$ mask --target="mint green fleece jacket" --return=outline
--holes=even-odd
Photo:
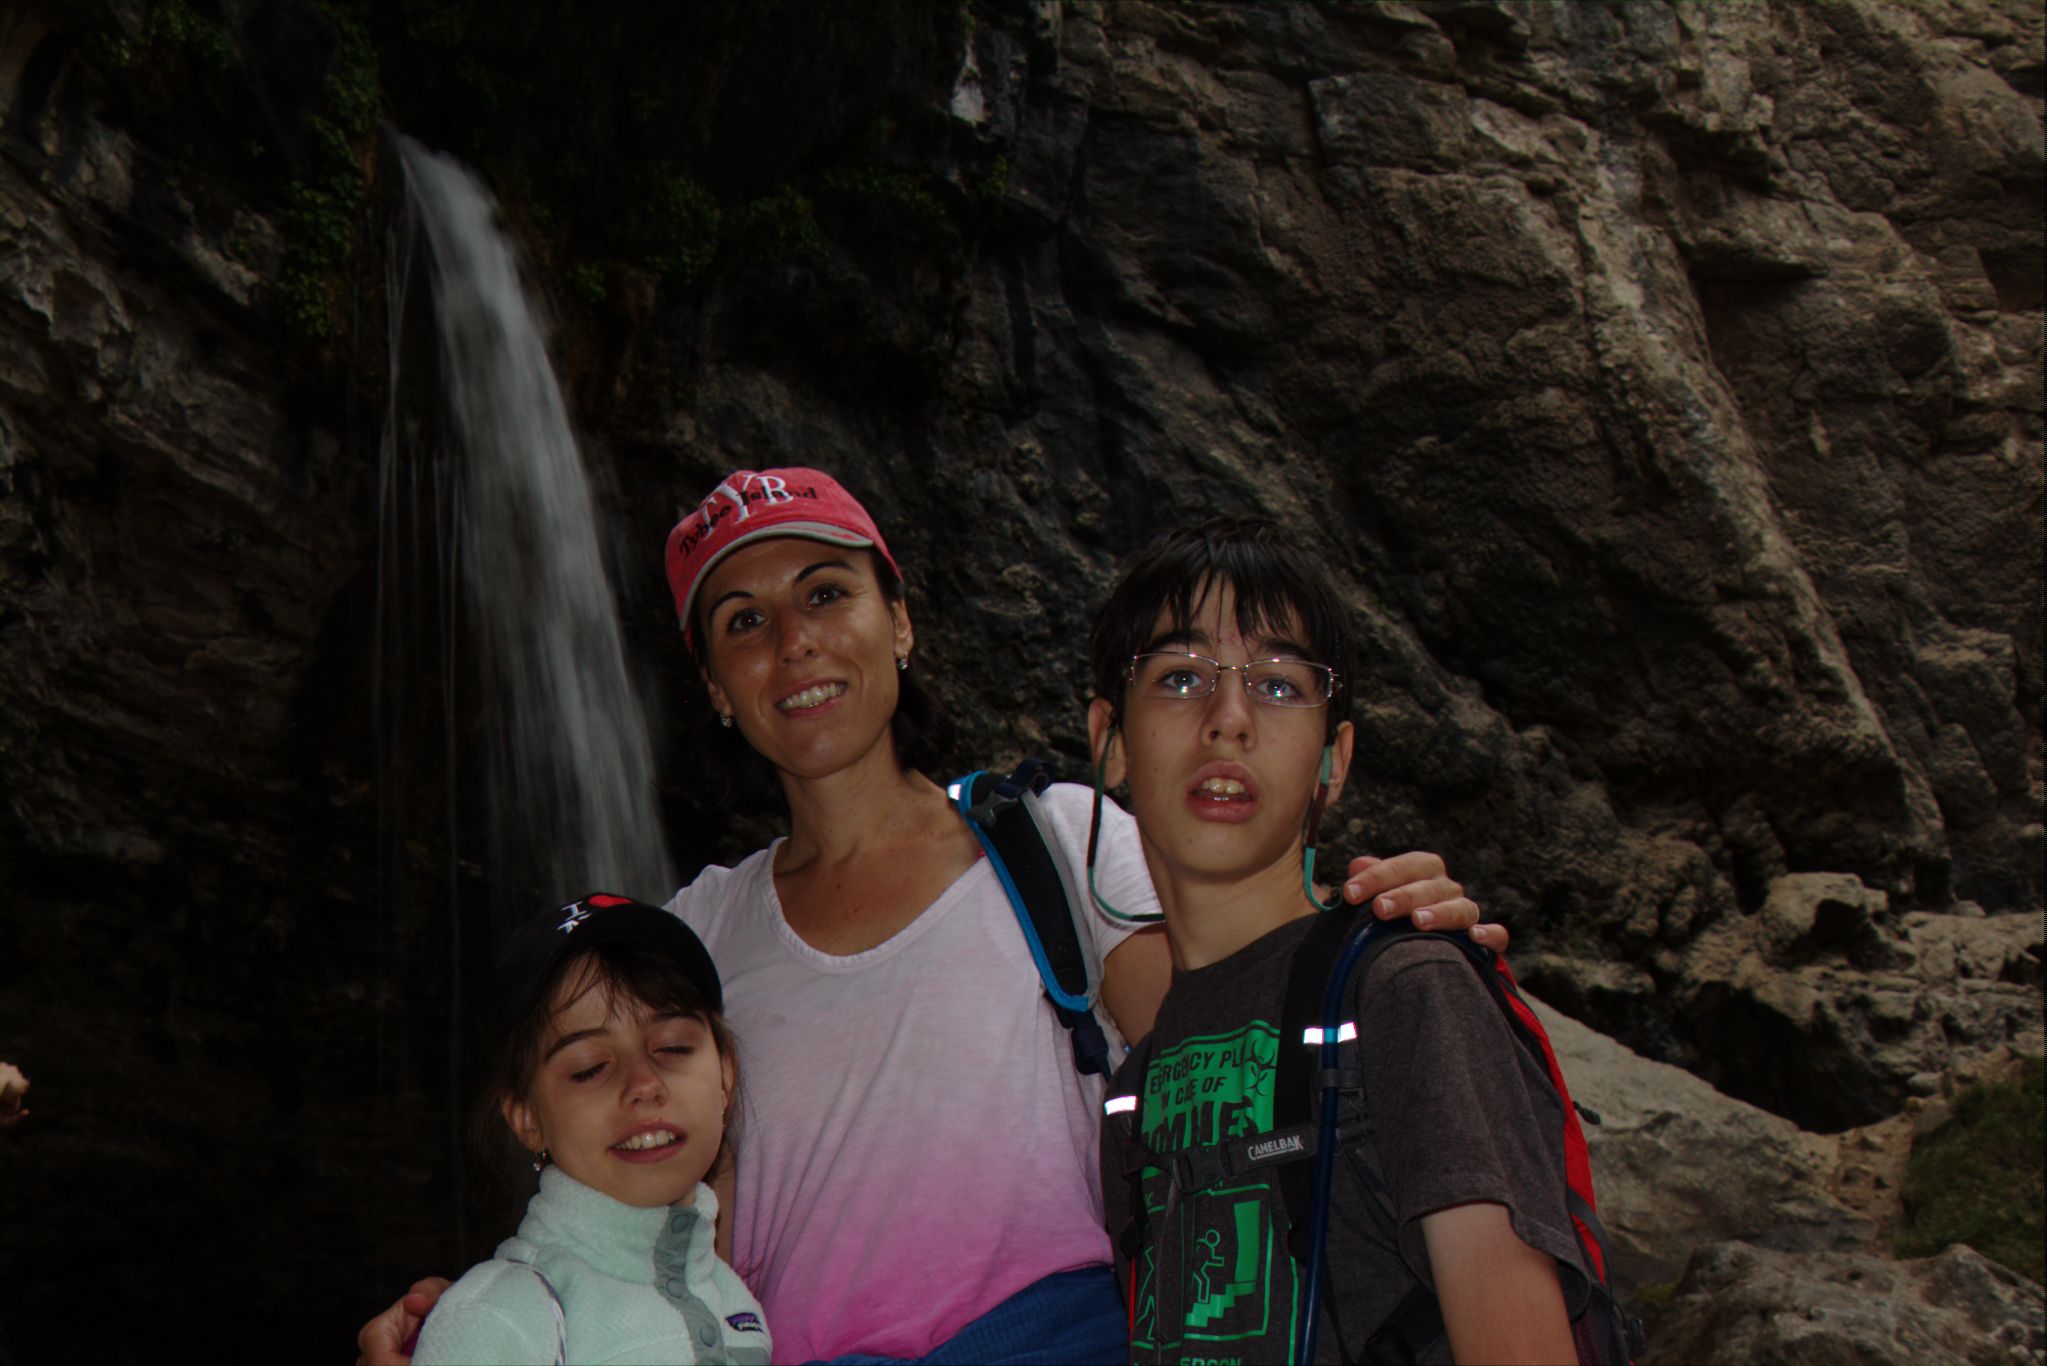
[[[478,1363],[546,1365],[556,1361],[565,1327],[567,1361],[574,1363],[646,1363],[650,1366],[696,1366],[699,1362],[762,1366],[770,1360],[771,1341],[757,1300],[713,1248],[717,1201],[708,1185],[698,1184],[693,1204],[643,1208],[622,1204],[548,1166],[516,1234],[499,1245],[492,1260],[473,1267],[441,1297],[422,1330],[413,1359],[415,1366],[474,1366]]]

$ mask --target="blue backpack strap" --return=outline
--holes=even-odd
[[[1293,953],[1281,1014],[1279,1048],[1274,1082],[1272,1127],[1276,1131],[1307,1124],[1310,1118],[1310,1099],[1323,1090],[1317,1075],[1319,1051],[1307,1042],[1309,1026],[1319,1026],[1322,1000],[1333,962],[1363,912],[1349,903],[1320,913]],[[1288,1248],[1298,1263],[1307,1261],[1312,1171],[1299,1163],[1282,1170],[1278,1179],[1288,1222]],[[1396,931],[1409,929],[1405,922],[1387,922],[1359,965],[1359,970],[1394,940]]]
[[[1036,796],[1051,782],[1044,761],[1029,757],[1005,778],[984,770],[971,773],[948,786],[948,793],[981,845],[1014,910],[1045,991],[1061,1023],[1070,1032],[1076,1068],[1083,1073],[1110,1074],[1107,1039],[1093,1013],[1101,969],[1075,913],[1081,903],[1064,864],[1053,849]]]

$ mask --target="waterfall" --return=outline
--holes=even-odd
[[[451,496],[450,515],[433,519],[453,541],[462,620],[448,622],[447,640],[478,651],[460,664],[474,669],[492,714],[481,719],[493,745],[487,769],[493,838],[494,874],[514,896],[541,898],[499,914],[507,925],[588,890],[610,890],[660,902],[675,884],[656,812],[651,748],[645,718],[628,673],[615,603],[600,551],[612,539],[598,522],[590,486],[515,251],[497,224],[497,203],[477,177],[459,163],[401,136],[398,140],[410,201],[426,233],[455,473],[450,496],[435,479],[435,502]]]

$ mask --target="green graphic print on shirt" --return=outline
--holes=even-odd
[[[1276,1192],[1264,1178],[1247,1178],[1184,1195],[1170,1213],[1165,1209],[1168,1185],[1163,1171],[1146,1167],[1141,1185],[1151,1229],[1136,1278],[1132,1355],[1194,1363],[1242,1361],[1251,1343],[1262,1358],[1278,1343],[1292,1343],[1295,1312],[1295,1267],[1276,1219]],[[1278,1030],[1268,1022],[1254,1021],[1237,1031],[1184,1039],[1154,1058],[1147,1070],[1140,1111],[1146,1143],[1156,1154],[1219,1143],[1271,1129]]]

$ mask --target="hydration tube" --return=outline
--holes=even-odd
[[[1326,744],[1322,752],[1317,786],[1304,825],[1303,840],[1302,888],[1305,899],[1318,911],[1333,911],[1343,906],[1343,892],[1339,889],[1329,903],[1320,902],[1314,893],[1313,880],[1319,824],[1332,766],[1333,748]]]
[[[1085,857],[1085,867],[1089,896],[1097,908],[1112,920],[1120,923],[1142,925],[1164,921],[1164,911],[1149,913],[1126,913],[1107,902],[1098,889],[1096,881],[1096,869],[1105,781],[1107,741],[1102,746],[1102,755],[1093,766],[1093,793],[1090,826]],[[1115,733],[1112,726],[1107,738],[1112,741]]]
[[[1301,1366],[1313,1363],[1324,1276],[1325,1246],[1338,1127],[1338,1088],[1334,1079],[1338,1063],[1340,1016],[1350,974],[1364,949],[1383,925],[1367,915],[1364,925],[1345,942],[1328,982],[1322,1004],[1318,1059],[1321,1077],[1319,1126],[1309,1204],[1309,1248],[1306,1263],[1301,1327],[1293,1360]]]

